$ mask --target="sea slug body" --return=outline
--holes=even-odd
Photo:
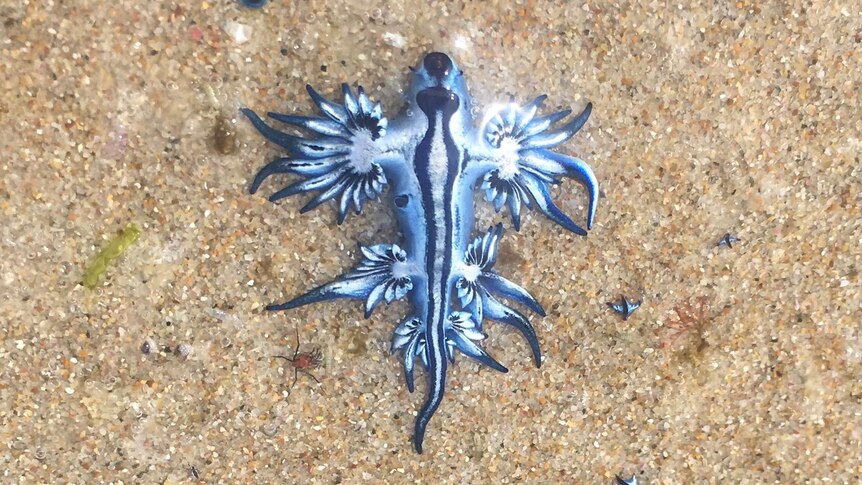
[[[592,109],[589,103],[580,114],[565,122],[569,109],[540,116],[536,115],[546,96],[540,96],[522,106],[511,103],[492,109],[476,127],[470,111],[471,105],[463,73],[446,53],[428,53],[413,71],[405,114],[389,122],[379,103],[373,103],[360,86],[356,93],[344,84],[342,105],[329,101],[308,86],[308,92],[323,116],[314,117],[269,113],[270,119],[308,131],[309,137],[296,136],[275,129],[249,109],[242,110],[257,130],[288,153],[263,167],[252,181],[251,192],[256,192],[264,180],[274,174],[295,174],[302,178],[271,195],[272,202],[299,193],[318,192],[300,211],[304,213],[330,200],[336,202],[340,225],[351,210],[358,214],[366,202],[387,196],[404,238],[398,243],[361,247],[362,260],[352,271],[285,303],[268,306],[268,310],[285,310],[336,298],[364,299],[366,318],[380,302],[409,298],[413,312],[394,329],[391,350],[401,354],[408,391],[414,391],[414,361],[419,357],[427,378],[426,399],[416,419],[413,440],[416,451],[421,453],[427,426],[443,399],[448,365],[454,361],[456,350],[493,369],[507,373],[507,369],[478,345],[485,337],[483,327],[487,319],[507,324],[518,330],[528,341],[537,367],[542,363],[537,333],[525,315],[499,301],[501,296],[544,316],[543,308],[529,292],[497,273],[495,266],[502,228],[500,224],[474,236],[473,191],[480,188],[497,211],[507,205],[516,231],[520,228],[522,206],[539,211],[564,228],[583,236],[587,232],[561,211],[552,200],[550,186],[566,175],[584,185],[589,198],[586,229],[593,227],[599,187],[592,169],[582,160],[549,150],[571,138],[586,122]]]

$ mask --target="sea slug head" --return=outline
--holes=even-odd
[[[463,118],[462,122],[467,123],[472,122],[469,110],[471,105],[463,72],[450,56],[441,52],[432,52],[427,54],[419,61],[415,67],[411,68],[412,72],[410,87],[408,94],[408,103],[417,113],[420,108],[417,96],[424,91],[435,88],[433,91],[449,91],[459,100],[460,114],[455,118]]]

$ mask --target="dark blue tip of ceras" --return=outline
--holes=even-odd
[[[541,350],[535,330],[526,317],[519,312],[504,305],[492,296],[486,293],[483,298],[483,303],[486,315],[489,319],[510,325],[521,333],[527,341],[531,349],[536,367],[541,367]]]
[[[273,142],[292,153],[294,149],[297,138],[274,129],[268,125],[253,111],[247,108],[242,108],[241,111],[251,122],[254,127],[268,140]],[[269,164],[261,170],[257,174],[249,189],[249,193],[253,194],[258,190],[262,182],[269,176],[275,173],[280,173],[286,171],[280,169],[278,163],[274,162]]]
[[[253,111],[247,108],[243,108],[241,111],[252,123],[255,128],[266,138],[292,153],[295,147],[297,138],[293,136],[274,129],[268,125]]]
[[[587,224],[587,230],[592,229],[593,225],[598,197],[597,183],[589,183],[585,174],[583,174],[583,169],[579,168],[575,171],[586,186],[589,192],[589,206]],[[592,103],[589,101],[583,111],[576,117],[561,129],[571,133],[571,136],[578,132],[584,125],[590,116],[592,109]],[[594,175],[591,177],[594,179]]]
[[[285,303],[268,305],[265,310],[272,311],[290,310],[305,305],[341,298],[356,299],[362,299],[367,297],[373,289],[386,279],[388,275],[381,273],[377,273],[362,277],[350,277],[349,273],[329,283],[317,287]]]
[[[444,78],[449,75],[454,65],[448,55],[438,52],[433,52],[426,55],[423,61],[423,65],[428,74],[440,81]]]
[[[490,291],[511,299],[522,305],[526,306],[539,315],[543,317],[547,316],[545,311],[539,302],[525,290],[498,274],[493,272],[482,273],[480,277],[481,283]]]
[[[590,116],[592,109],[592,103],[588,102],[585,108],[580,114],[560,128],[560,131],[570,132],[572,136],[579,131],[584,125],[587,121]]]
[[[293,309],[301,306],[326,300],[331,298],[332,294],[328,295],[323,291],[321,286],[309,292],[284,303],[268,305],[264,308],[268,311],[284,311]]]

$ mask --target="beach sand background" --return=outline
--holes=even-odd
[[[862,17],[854,2],[723,2],[693,7],[671,2],[272,2],[257,11],[229,1],[12,1],[0,4],[0,298],[3,344],[0,350],[0,461],[4,483],[611,483],[614,474],[637,475],[641,484],[724,483],[859,483],[862,475],[862,360],[860,104]],[[300,216],[298,197],[273,204],[265,199],[289,179],[274,177],[254,196],[247,189],[257,169],[280,154],[241,117],[238,108],[312,114],[305,83],[338,100],[341,82],[362,84],[391,117],[399,110],[409,67],[430,50],[448,51],[463,68],[478,108],[547,93],[546,110],[595,106],[590,121],[562,150],[590,162],[604,191],[590,236],[575,238],[536,213],[527,214],[519,234],[487,204],[479,204],[477,229],[499,220],[506,224],[498,270],[534,292],[549,315],[534,319],[545,357],[541,370],[532,366],[526,341],[508,327],[488,324],[486,348],[511,370],[503,376],[462,358],[451,370],[448,395],[429,428],[425,455],[414,454],[410,441],[415,414],[423,400],[424,378],[413,395],[406,391],[399,359],[388,352],[392,330],[409,308],[402,302],[382,308],[366,321],[356,300],[326,303],[275,315],[262,309],[339,275],[357,262],[356,243],[396,242],[397,228],[385,204],[373,203],[338,227],[331,205]],[[80,285],[95,255],[131,222],[141,230],[140,238],[110,265],[94,291]],[[297,327],[305,349],[321,347],[325,365],[288,392],[293,370],[270,355],[292,351]],[[580,223],[585,219],[586,193],[570,180],[554,191],[562,208]],[[644,303],[627,321],[605,306],[622,295]],[[741,239],[732,248],[715,245],[726,232]]]

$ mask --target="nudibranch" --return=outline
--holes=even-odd
[[[413,440],[416,451],[421,453],[427,425],[443,399],[448,365],[454,361],[456,350],[501,373],[508,370],[480,346],[486,319],[511,325],[527,339],[537,368],[542,360],[536,332],[525,315],[500,301],[501,296],[545,317],[543,307],[525,289],[500,275],[495,268],[502,228],[499,224],[474,238],[473,190],[481,189],[497,211],[507,205],[515,230],[520,229],[522,205],[539,211],[564,228],[579,235],[588,234],[553,203],[550,187],[566,175],[584,185],[589,198],[585,228],[592,228],[598,199],[598,183],[592,170],[583,160],[549,150],[574,136],[589,118],[591,104],[569,121],[570,110],[536,115],[546,96],[540,96],[521,106],[510,102],[491,110],[477,127],[471,114],[471,103],[462,70],[445,53],[431,52],[413,70],[403,115],[388,121],[380,104],[373,102],[359,86],[356,93],[345,83],[342,104],[330,101],[307,85],[307,92],[322,114],[316,117],[268,113],[268,118],[302,130],[293,135],[273,128],[250,109],[242,110],[262,136],[284,149],[287,155],[264,166],[253,180],[250,191],[254,194],[265,179],[274,174],[297,174],[301,179],[273,193],[270,202],[305,192],[317,192],[301,209],[302,214],[328,201],[336,201],[338,224],[343,222],[352,208],[358,215],[368,199],[389,198],[403,237],[399,244],[378,244],[360,248],[362,259],[353,270],[286,303],[270,305],[267,310],[285,310],[336,298],[363,299],[366,318],[378,304],[408,297],[413,312],[394,329],[391,351],[400,351],[408,390],[414,391],[414,360],[419,356],[427,377],[426,398],[416,419]]]

